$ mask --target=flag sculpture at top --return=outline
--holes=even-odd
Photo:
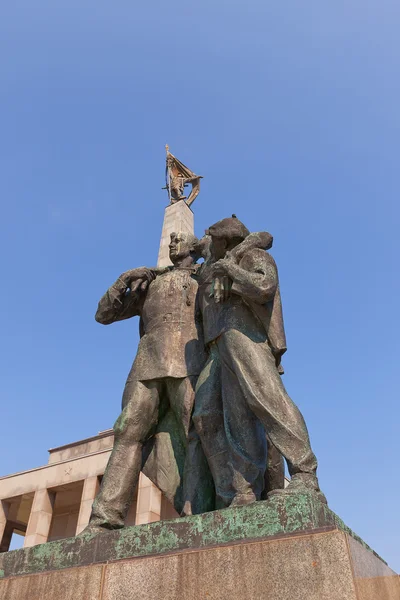
[[[169,152],[169,146],[166,144],[166,187],[163,189],[167,189],[169,198],[170,204],[174,204],[182,200],[190,207],[200,192],[200,182],[202,176],[197,175],[176,158],[173,154]],[[188,198],[184,194],[184,188],[188,186],[191,183],[192,188]]]

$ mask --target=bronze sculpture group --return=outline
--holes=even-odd
[[[139,315],[141,337],[136,357],[124,389],[121,414],[114,426],[115,438],[114,447],[98,494],[94,502],[88,530],[101,531],[123,527],[141,469],[162,490],[181,515],[189,515],[224,507],[248,504],[276,494],[293,494],[304,492],[317,495],[320,501],[326,502],[316,477],[317,461],[311,448],[306,425],[300,412],[288,395],[281,379],[281,357],[286,349],[278,276],[275,261],[267,250],[272,246],[272,237],[268,232],[252,233],[234,215],[211,226],[199,242],[193,235],[177,232],[172,234],[169,248],[172,267],[134,269],[122,274],[101,299],[95,319],[104,325]],[[282,455],[286,460],[291,480],[285,489],[283,483]],[[201,257],[206,258],[202,264],[196,264]]]

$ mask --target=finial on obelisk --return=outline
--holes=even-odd
[[[202,176],[197,175],[182,163],[173,155],[169,151],[169,147],[167,143],[165,146],[166,152],[166,187],[162,189],[167,189],[170,202],[172,204],[184,200],[189,207],[200,192],[200,180]],[[188,197],[183,195],[184,189],[188,184],[192,184],[192,189]]]

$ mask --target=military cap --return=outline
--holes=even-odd
[[[214,237],[227,238],[227,239],[240,238],[244,240],[250,233],[243,223],[235,216],[237,215],[232,215],[232,217],[222,219],[216,223],[206,230],[206,234]]]

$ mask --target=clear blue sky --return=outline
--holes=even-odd
[[[138,265],[155,265],[166,198],[163,186],[165,142],[182,161],[204,176],[201,194],[194,205],[196,230],[200,236],[208,225],[235,212],[251,230],[268,229],[275,237],[273,252],[279,266],[289,350],[285,358],[285,385],[305,415],[318,459],[321,484],[333,510],[396,569],[400,570],[399,479],[399,287],[398,268],[400,117],[400,4],[394,0],[353,0],[290,2],[204,0],[200,3],[73,0],[66,2],[13,0],[0,8],[0,174],[2,270],[1,316],[1,475],[45,464],[48,448],[89,436],[112,425],[119,412],[122,389],[136,349],[138,323],[134,320],[104,327],[93,321],[99,297],[121,272]]]

